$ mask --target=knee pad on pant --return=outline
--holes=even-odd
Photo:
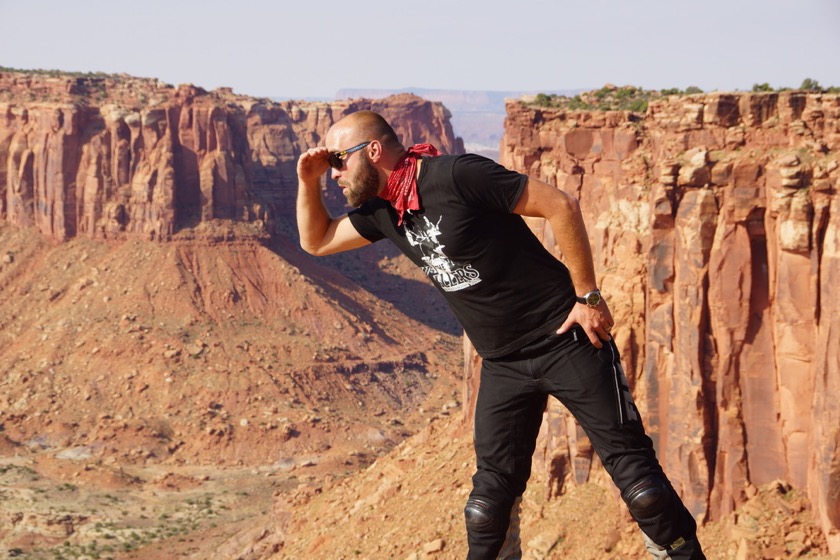
[[[467,529],[470,532],[478,532],[483,533],[505,531],[508,521],[509,511],[505,511],[495,502],[486,498],[478,496],[471,496],[468,500],[464,510]]]
[[[680,558],[701,559],[705,558],[696,536],[696,523],[668,482],[662,475],[651,475],[641,479],[625,490],[622,494],[630,512],[645,535],[647,549],[654,558]]]
[[[630,512],[635,519],[640,520],[653,519],[670,508],[672,503],[672,491],[669,484],[659,475],[650,475],[638,481],[625,490],[622,496]]]

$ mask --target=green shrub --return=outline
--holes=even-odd
[[[800,86],[800,90],[810,91],[821,92],[822,88],[817,81],[810,78],[805,78]]]

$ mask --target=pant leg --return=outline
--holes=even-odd
[[[480,385],[476,404],[474,442],[477,464],[470,500],[480,500],[494,516],[493,522],[479,526],[468,521],[467,526],[469,549],[468,560],[495,560],[504,542],[514,501],[524,492],[531,469],[531,463],[547,397],[539,389],[528,369],[528,360],[497,361],[485,360],[482,365]]]
[[[651,440],[646,434],[639,414],[633,402],[614,342],[608,342],[599,350],[581,333],[575,341],[546,353],[540,359],[540,366],[544,373],[543,381],[549,391],[567,407],[587,434],[606,469],[626,500],[628,496],[625,492],[641,480],[651,476],[661,482],[660,490],[668,497],[662,501],[662,511],[647,517],[633,515],[642,531],[655,543],[667,551],[668,557],[700,559],[704,557],[696,537],[696,523],[671,486],[656,457]]]

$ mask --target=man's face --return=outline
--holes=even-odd
[[[338,183],[342,187],[344,195],[351,206],[357,207],[377,196],[379,189],[379,174],[367,155],[367,149],[359,150],[354,162],[350,158],[355,154],[350,154],[345,162],[345,168],[334,174]]]

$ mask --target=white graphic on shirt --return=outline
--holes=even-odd
[[[470,264],[463,265],[455,262],[446,255],[443,250],[444,246],[438,239],[441,234],[440,225],[442,217],[438,219],[438,223],[433,223],[424,215],[421,223],[417,223],[413,220],[405,220],[406,237],[410,245],[417,247],[425,264],[422,269],[431,278],[446,292],[458,291],[474,285],[481,281],[479,274]]]

